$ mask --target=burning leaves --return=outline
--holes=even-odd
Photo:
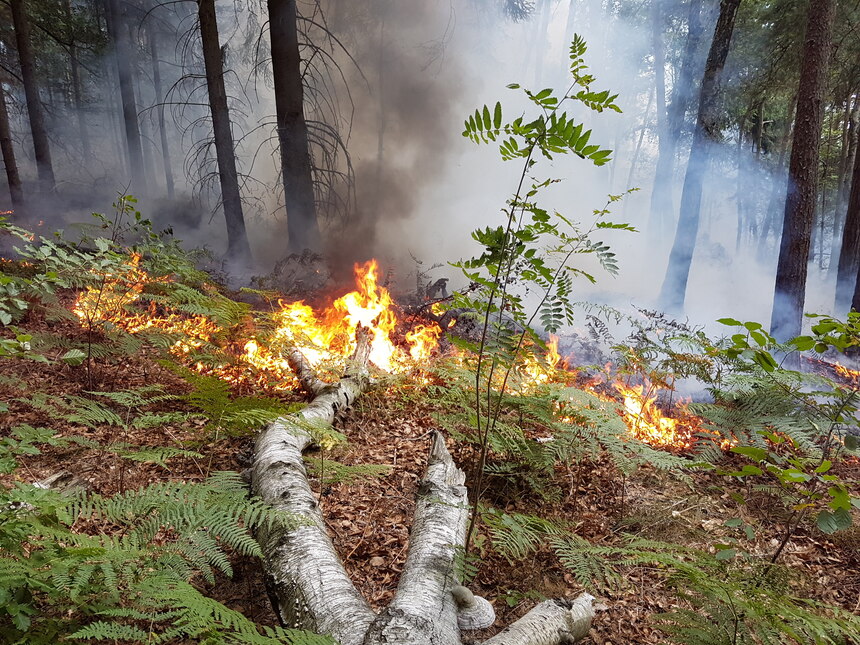
[[[269,335],[252,328],[244,339],[223,343],[235,362],[253,371],[253,375],[229,365],[195,364],[198,371],[217,375],[232,383],[271,387],[276,390],[294,388],[295,378],[283,354],[287,349],[299,348],[312,366],[317,367],[330,363],[340,364],[355,350],[355,333],[359,325],[369,329],[372,335],[370,360],[380,369],[390,373],[397,373],[413,368],[416,362],[427,359],[437,348],[441,330],[436,324],[420,324],[408,329],[397,315],[390,292],[378,283],[378,264],[373,260],[356,268],[356,290],[346,294],[318,312],[303,302],[280,303],[280,309],[270,316],[274,329]],[[188,362],[194,362],[194,352],[223,334],[224,330],[207,316],[191,315],[153,304],[147,309],[136,308],[147,286],[160,282],[169,284],[170,278],[153,278],[140,266],[141,255],[133,253],[119,272],[102,274],[100,282],[80,292],[72,310],[89,329],[107,323],[133,334],[151,330],[180,337],[170,348],[171,354]]]
[[[310,365],[316,369],[342,365],[355,349],[355,333],[359,326],[369,329],[372,337],[370,359],[377,368],[389,373],[400,373],[412,370],[438,352],[442,329],[434,323],[414,324],[410,329],[399,316],[389,291],[379,283],[379,268],[375,259],[355,267],[356,289],[334,300],[327,306],[315,309],[303,302],[279,302],[279,308],[270,315],[271,330],[267,332],[248,320],[242,329],[226,330],[206,315],[194,315],[150,302],[148,307],[139,307],[146,288],[158,283],[169,284],[170,277],[153,278],[141,266],[141,255],[133,253],[120,271],[103,275],[101,282],[80,292],[72,310],[88,328],[107,323],[131,333],[156,332],[175,337],[169,351],[173,356],[202,373],[214,375],[238,387],[288,391],[296,387],[296,379],[285,356],[291,349],[299,349]],[[614,387],[623,404],[617,410],[633,436],[656,447],[685,450],[691,448],[702,431],[701,422],[682,405],[676,407],[676,416],[665,415],[657,404],[658,392],[650,385],[626,385],[616,381]],[[551,336],[544,356],[527,351],[510,386],[515,393],[531,394],[546,384],[570,381],[571,374],[558,349],[559,337]],[[213,342],[233,358],[216,364],[198,359],[198,352]],[[606,400],[618,400],[606,394],[597,394]]]

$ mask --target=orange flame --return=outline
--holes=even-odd
[[[646,393],[644,385],[629,387],[620,382],[616,382],[614,386],[623,399],[624,408],[621,413],[633,436],[654,446],[688,447],[692,445],[692,429],[681,424],[678,419],[664,416],[656,404],[658,394],[650,390]]]
[[[259,378],[275,389],[293,388],[295,379],[282,353],[285,348],[298,347],[313,366],[348,357],[355,350],[355,331],[360,323],[372,331],[370,360],[379,368],[393,373],[412,368],[416,361],[427,359],[437,347],[441,329],[436,325],[417,325],[403,336],[401,345],[394,343],[399,323],[390,294],[378,281],[379,268],[375,260],[355,267],[357,289],[339,298],[318,314],[304,302],[280,303],[280,310],[274,314],[275,329],[265,344],[255,337],[246,338],[237,355],[239,361],[261,373],[255,377],[225,365],[212,367],[196,364],[199,371],[218,375],[228,381],[261,384]],[[176,312],[159,313],[153,304],[146,313],[135,311],[132,307],[140,298],[147,284],[169,279],[153,279],[140,267],[141,255],[134,253],[118,275],[105,274],[100,286],[89,287],[80,294],[73,308],[75,315],[88,324],[107,321],[132,333],[155,329],[183,336],[170,350],[176,356],[186,356],[222,330],[205,316],[192,316]]]

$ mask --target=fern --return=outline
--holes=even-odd
[[[305,462],[311,475],[319,479],[322,486],[329,486],[334,484],[343,483],[351,484],[361,479],[381,478],[391,474],[392,466],[385,464],[367,464],[347,465],[333,460],[321,458],[306,458]]]
[[[248,499],[244,481],[235,473],[217,473],[204,483],[164,482],[108,498],[82,492],[66,495],[21,484],[0,494],[0,599],[6,599],[0,612],[13,619],[12,632],[0,626],[0,634],[33,636],[55,627],[49,618],[39,619],[27,606],[47,603],[74,616],[63,631],[81,639],[127,638],[142,626],[133,619],[141,614],[124,613],[129,606],[147,614],[158,627],[150,636],[160,642],[179,636],[213,639],[207,642],[269,642],[264,638],[297,638],[297,642],[326,642],[286,632],[261,633],[253,623],[201,594],[186,581],[199,576],[212,584],[215,571],[231,575],[227,550],[258,558],[262,552],[248,531],[264,526],[295,525],[291,517],[273,510],[257,499]],[[94,522],[112,530],[102,535],[87,535],[71,530],[82,522],[90,526]],[[105,615],[115,613],[112,621],[89,621],[88,614]],[[27,604],[11,602],[12,598],[30,598]]]
[[[561,561],[584,586],[599,590],[621,583],[625,569],[639,566],[660,567],[665,573],[665,581],[688,606],[652,616],[652,621],[675,643],[686,645],[741,645],[814,643],[824,645],[843,645],[847,640],[860,638],[860,618],[845,610],[793,596],[789,593],[788,570],[767,570],[767,577],[755,560],[722,561],[707,553],[660,542],[629,537],[625,546],[595,546],[576,536],[552,537],[551,543]]]
[[[521,560],[540,547],[544,540],[550,536],[562,533],[561,529],[553,523],[539,517],[517,513],[505,513],[496,509],[488,509],[480,515],[490,534],[494,548],[511,562]]]
[[[218,377],[198,374],[175,364],[163,363],[170,369],[186,380],[194,390],[185,397],[189,404],[201,411],[210,421],[210,429],[224,429],[231,433],[243,434],[256,430],[279,417],[288,415],[298,410],[300,406],[284,404],[276,399],[261,397],[232,397],[229,385]]]

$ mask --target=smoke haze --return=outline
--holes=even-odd
[[[426,267],[471,255],[477,250],[468,236],[474,228],[498,223],[520,170],[514,162],[502,162],[494,147],[476,146],[460,135],[464,118],[478,107],[501,100],[508,118],[527,108],[519,94],[504,87],[515,82],[531,88],[567,89],[567,44],[575,31],[588,42],[587,63],[597,78],[596,87],[618,92],[623,114],[573,111],[593,132],[592,141],[614,150],[613,162],[599,169],[575,157],[539,163],[535,176],[564,179],[545,194],[543,206],[584,222],[614,194],[642,188],[614,205],[611,219],[631,222],[641,233],[610,232],[603,238],[617,253],[622,274],[616,278],[598,273],[598,285],[581,284],[577,297],[618,306],[653,306],[661,286],[674,231],[648,235],[650,190],[657,156],[652,37],[648,10],[635,3],[607,18],[602,0],[538,2],[536,14],[528,21],[512,23],[492,0],[357,0],[348,2],[300,3],[300,11],[317,25],[311,37],[325,41],[325,53],[308,66],[308,119],[319,124],[313,152],[340,173],[326,185],[322,213],[329,242],[326,253],[336,280],[348,281],[353,263],[377,256],[404,290],[414,286],[415,257]],[[149,188],[139,196],[141,210],[160,224],[174,226],[178,238],[219,251],[225,247],[223,217],[218,210],[217,170],[209,143],[209,125],[194,16],[185,9],[169,9],[141,18],[143,29],[182,36],[159,52],[177,197],[165,200],[165,177],[158,131],[158,101],[146,63],[137,71],[145,77],[138,100]],[[713,160],[706,182],[701,228],[689,282],[686,316],[701,325],[724,315],[768,322],[777,250],[773,237],[761,249],[738,237],[737,199],[750,193],[746,207],[758,214],[775,206],[780,227],[785,176],[765,169],[758,154],[744,154],[739,169],[733,141],[727,141]],[[260,269],[267,270],[286,255],[286,228],[280,179],[263,7],[254,4],[219,7],[219,17],[231,110],[249,235]],[[85,123],[90,130],[96,163],[82,168],[79,132],[70,107],[57,108],[51,127],[60,181],[57,198],[39,207],[55,228],[106,206],[127,184],[120,123],[121,113],[113,87],[115,68],[109,54],[86,62],[103,75],[86,100]],[[30,181],[34,178],[21,96],[12,105],[21,170]],[[829,311],[833,291],[823,271],[811,272],[807,310]],[[673,198],[676,215],[689,143],[684,133],[675,167]],[[463,284],[452,268],[436,269],[431,277],[450,277],[454,288]],[[714,26],[712,11],[705,18],[702,61]],[[754,186],[741,184],[744,177],[756,177]]]

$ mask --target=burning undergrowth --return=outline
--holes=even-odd
[[[412,500],[425,460],[425,438],[430,429],[446,428],[456,459],[471,473],[480,463],[478,442],[470,436],[475,357],[451,340],[465,320],[437,306],[401,307],[388,289],[377,262],[357,266],[355,288],[300,301],[275,293],[225,294],[202,275],[193,280],[160,267],[144,249],[138,254],[120,253],[106,270],[87,273],[85,283],[63,292],[60,300],[70,318],[58,332],[76,341],[106,342],[119,336],[137,339],[144,348],[137,357],[116,359],[92,353],[101,370],[126,387],[131,376],[145,386],[165,377],[168,391],[183,392],[191,383],[150,360],[168,353],[173,360],[216,382],[236,400],[249,393],[275,394],[281,402],[296,402],[298,385],[285,356],[297,346],[322,378],[339,378],[350,355],[358,325],[370,328],[375,346],[372,371],[378,384],[336,426],[349,440],[307,458],[318,465],[314,491],[326,500],[327,522],[351,576],[376,608],[390,599],[405,557]],[[617,543],[620,527],[655,526],[655,513],[673,540],[690,538],[697,548],[710,548],[715,530],[722,542],[733,544],[734,498],[724,495],[698,513],[687,489],[649,461],[655,452],[674,464],[692,461],[664,451],[686,455],[708,442],[736,472],[752,472],[740,452],[725,456],[725,436],[711,434],[714,423],[701,405],[679,401],[671,379],[653,368],[644,370],[646,352],[638,351],[632,360],[589,370],[577,368],[563,338],[533,343],[514,365],[503,401],[502,432],[520,430],[519,455],[495,443],[487,462],[488,474],[479,512],[487,523],[474,542],[482,560],[472,584],[518,613],[529,606],[510,589],[533,589],[548,595],[563,595],[581,583],[556,553],[556,529],[545,523],[523,525],[539,532],[529,553],[534,567],[504,552],[503,529],[517,530],[527,513],[538,512],[558,525],[576,522],[576,535],[599,546]],[[248,464],[231,462],[245,437],[263,424],[245,427],[238,437],[221,428],[207,432],[191,414],[153,439],[151,429],[135,426],[119,406],[120,425],[95,429],[112,450],[132,450],[115,442],[141,443],[182,441],[182,454],[169,458],[170,478],[202,477],[214,465],[187,448],[217,445],[214,463],[237,471]],[[595,642],[664,642],[646,626],[647,616],[678,602],[657,567],[643,566],[624,569],[625,577],[654,591],[646,604],[622,583],[602,593],[609,599],[611,618],[597,621]],[[167,472],[165,464],[127,467],[123,458],[106,458],[103,446],[88,452],[99,491],[116,492],[145,483]],[[84,403],[80,390],[109,389],[105,377],[81,388],[80,358],[59,345],[39,384],[58,388],[56,395]],[[747,547],[759,560],[770,556],[783,530],[770,518]],[[606,449],[591,449],[585,444],[597,435],[584,426],[602,414],[615,442]],[[639,450],[645,463],[636,477],[618,465],[611,452]],[[240,582],[216,591],[245,612],[250,595]],[[675,366],[713,366],[711,355],[673,354]],[[764,496],[740,511],[746,523],[756,524],[755,509],[772,507],[777,498]],[[841,589],[836,597],[814,589],[813,596],[851,607],[857,593]],[[61,460],[37,456],[27,462],[42,477],[50,466],[69,461],[60,453]],[[766,448],[775,467],[782,457],[797,457],[787,441]],[[794,536],[782,556],[789,564],[808,559]],[[718,476],[692,472],[702,491],[718,485]],[[748,421],[754,417],[738,398],[724,407],[727,416],[743,411]],[[180,400],[158,404],[152,413],[176,415]],[[20,324],[49,324],[35,307],[33,316]],[[93,436],[84,428],[64,425],[66,434]],[[761,399],[768,393],[759,385],[746,392]],[[756,482],[734,483],[733,496]],[[26,376],[24,361],[6,362]],[[836,568],[823,554],[816,567]],[[11,414],[25,410],[22,393]],[[813,544],[814,537],[802,527],[801,539]],[[258,311],[237,299],[254,300]],[[456,370],[461,380],[444,382]],[[638,625],[628,610],[635,605]],[[493,525],[493,518],[515,524]],[[770,412],[763,423],[775,423]],[[32,418],[34,426],[48,421]],[[459,415],[454,425],[445,419]],[[631,438],[638,437],[658,451]]]
[[[440,303],[425,308],[428,318],[405,314],[382,283],[379,264],[374,260],[355,266],[355,289],[337,297],[317,298],[314,307],[303,300],[287,302],[271,292],[264,294],[270,304],[270,312],[252,312],[246,307],[219,321],[217,316],[194,313],[196,307],[170,304],[164,293],[179,287],[169,275],[156,277],[144,270],[141,255],[132,252],[118,269],[100,275],[78,295],[71,309],[89,333],[115,328],[132,335],[156,334],[176,361],[200,373],[221,378],[238,392],[289,392],[299,387],[286,355],[297,348],[312,367],[323,375],[336,377],[355,348],[356,329],[360,326],[370,329],[372,335],[370,361],[380,374],[409,374],[418,383],[429,381],[425,368],[429,359],[447,359],[467,367],[474,361],[470,354],[447,343],[445,335],[458,333],[458,318],[445,316]],[[528,347],[509,378],[495,377],[494,386],[503,385],[516,395],[531,395],[543,385],[576,382],[604,401],[613,403],[632,436],[657,448],[686,453],[711,434],[683,402],[669,406],[658,405],[658,397],[669,390],[646,381],[635,384],[614,375],[610,364],[598,376],[589,376],[572,366],[573,359],[559,354],[559,337],[551,335],[545,347]],[[204,282],[198,291],[217,298],[217,288]],[[446,320],[444,332],[435,319]]]

